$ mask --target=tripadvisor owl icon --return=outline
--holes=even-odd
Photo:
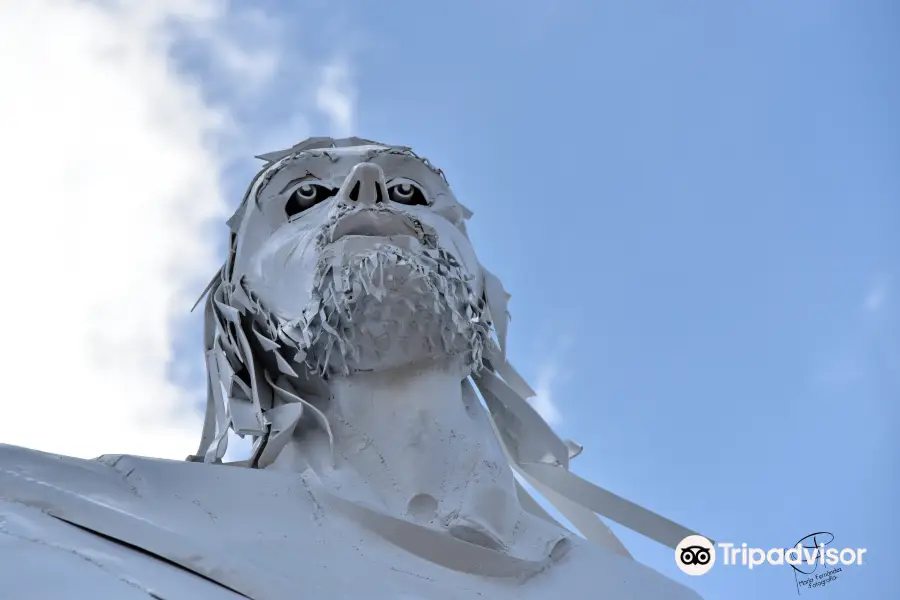
[[[707,573],[715,563],[716,556],[714,544],[704,536],[692,535],[685,538],[676,546],[675,553],[676,564],[685,573],[692,576],[698,576]]]

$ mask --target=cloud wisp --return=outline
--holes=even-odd
[[[883,375],[894,380],[900,360],[896,342],[897,313],[891,286],[891,278],[884,274],[873,278],[870,286],[860,296],[860,313],[850,313],[846,317],[850,324],[848,333],[831,348],[819,349],[820,355],[813,366],[811,382],[820,391],[834,391],[857,392]]]
[[[888,299],[889,290],[888,279],[885,277],[879,277],[872,285],[866,293],[863,303],[863,307],[866,312],[870,314],[875,314],[880,312],[884,307]]]
[[[562,424],[563,420],[562,414],[555,398],[554,391],[554,386],[558,381],[559,371],[555,364],[548,364],[541,367],[538,374],[534,390],[537,395],[529,401],[535,409],[551,427],[557,427]]]
[[[565,330],[561,332],[559,326],[553,326],[546,324],[539,338],[540,342],[535,351],[540,353],[543,358],[538,364],[537,371],[533,386],[536,396],[528,400],[535,409],[551,427],[557,428],[563,424],[565,420],[557,395],[558,388],[570,378],[570,374],[563,369],[566,357],[573,346],[574,340],[573,336]]]
[[[320,82],[316,92],[316,105],[329,119],[334,135],[344,137],[354,134],[354,121],[353,117],[355,112],[356,92],[351,82],[351,75],[349,66],[344,59],[336,59],[322,69]]]

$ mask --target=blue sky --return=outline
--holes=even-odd
[[[898,582],[890,576],[898,494],[897,400],[900,395],[900,40],[900,6],[890,0],[844,1],[823,0],[551,2],[356,2],[266,3],[265,7],[290,40],[287,56],[265,98],[241,104],[190,45],[179,49],[180,65],[201,78],[211,99],[229,105],[240,128],[267,133],[248,142],[249,153],[275,150],[261,140],[289,144],[313,134],[345,133],[413,147],[445,170],[458,197],[476,213],[469,230],[483,263],[500,276],[512,296],[511,358],[559,412],[558,432],[586,446],[573,469],[592,481],[715,539],[766,548],[788,546],[812,531],[830,530],[838,547],[868,547],[867,565],[845,571],[824,589],[802,592],[824,598],[885,598]],[[616,528],[638,559],[693,587],[708,599],[794,598],[797,594],[789,567],[718,568],[702,578],[688,578],[675,568],[671,550]],[[354,101],[352,119],[296,118],[297,104],[312,104],[314,65],[337,59]],[[223,179],[235,206],[255,164],[239,159]],[[192,338],[175,358],[199,351]]]

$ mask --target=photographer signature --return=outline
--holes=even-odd
[[[808,576],[813,575],[818,569],[818,567],[822,565],[826,547],[834,541],[834,535],[829,532],[821,531],[806,535],[792,546],[793,548],[802,547],[804,567],[809,568],[808,572],[796,564],[790,564],[794,574],[798,596],[800,593],[800,581],[798,578],[798,573]]]
[[[807,575],[814,574],[820,565],[820,553],[824,556],[825,548],[835,539],[832,533],[823,531],[810,534],[802,538],[791,547],[803,546],[804,558],[811,567],[811,570],[805,571],[793,564],[789,565],[795,570],[795,577],[797,572]],[[812,553],[806,552],[813,549]]]

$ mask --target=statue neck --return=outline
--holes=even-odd
[[[462,384],[465,374],[456,360],[450,360],[332,378],[329,382],[332,399],[327,414],[334,435],[334,466],[327,460],[321,438],[299,435],[285,450],[272,467],[283,469],[312,468],[323,482],[345,498],[361,502],[400,518],[443,529],[464,540],[500,549],[508,546],[521,513],[511,470],[480,406],[474,397],[463,397]]]

